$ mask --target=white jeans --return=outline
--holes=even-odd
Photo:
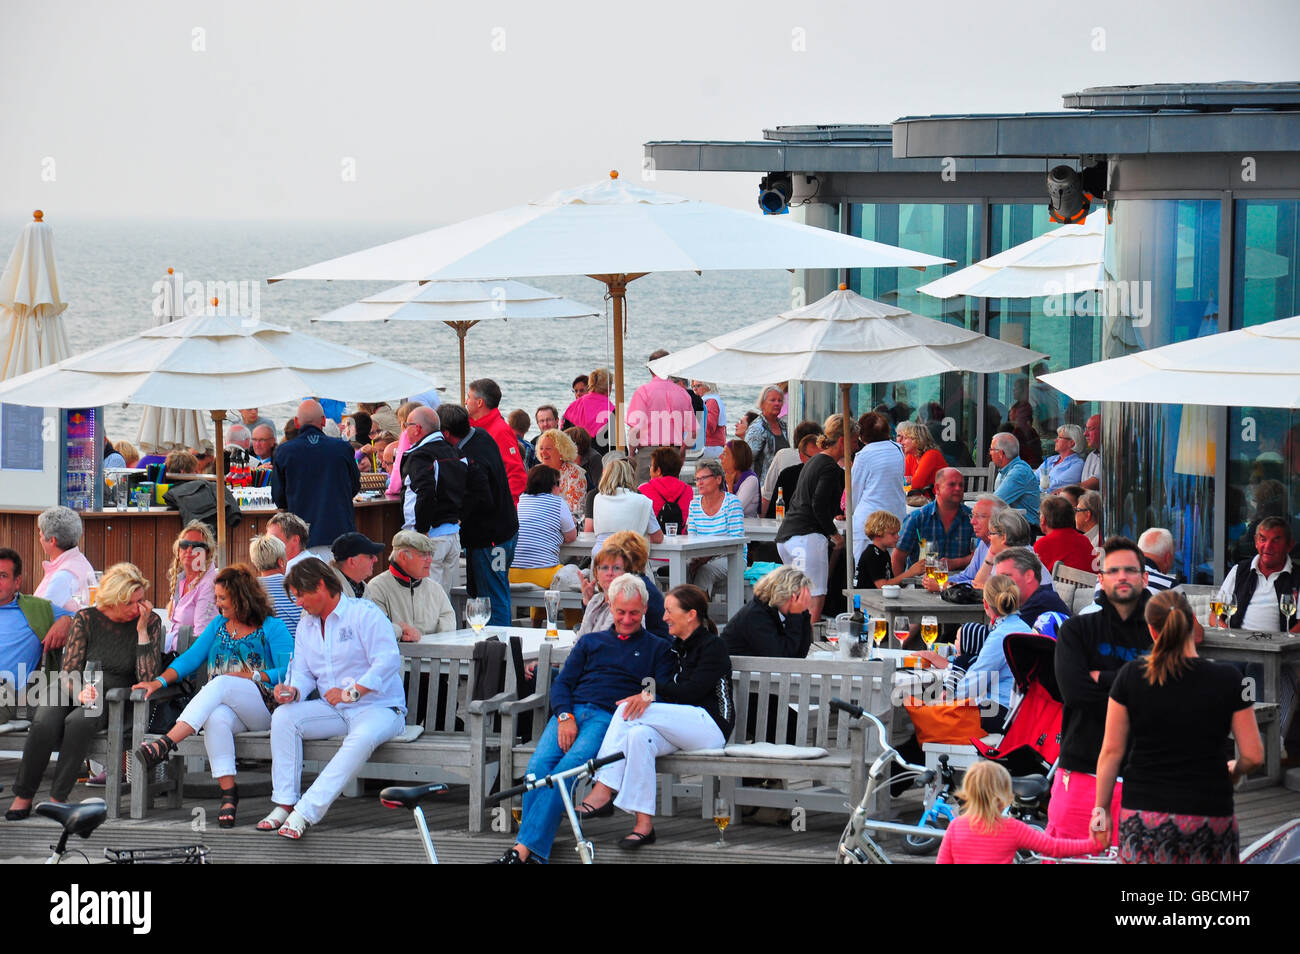
[[[429,538],[434,548],[429,578],[440,585],[448,595],[454,587],[461,585],[460,562],[461,545],[458,533],[443,535]]]
[[[689,582],[699,587],[711,596],[715,587],[720,583],[725,583],[728,577],[728,558],[724,556],[716,556],[699,566],[691,576]]]
[[[818,533],[792,537],[786,541],[777,543],[778,552],[784,564],[798,568],[809,577],[812,583],[810,590],[812,596],[825,596],[827,592],[828,578],[828,546],[826,537]]]
[[[332,706],[322,699],[281,705],[272,715],[271,730],[273,801],[280,805],[292,805],[310,823],[317,824],[346,784],[352,780],[376,747],[400,733],[405,723],[403,714],[391,708],[377,705],[352,705]],[[300,795],[303,741],[331,738],[346,735],[341,747],[305,794]]]
[[[197,731],[201,728],[213,778],[236,775],[234,735],[241,732],[266,730],[271,724],[271,715],[257,686],[249,679],[228,675],[218,675],[207,683],[192,699],[178,718],[177,722],[183,722]]]
[[[656,806],[655,761],[658,756],[680,750],[720,747],[726,743],[722,733],[710,715],[701,707],[657,702],[650,704],[638,719],[627,721],[621,717],[625,706],[619,705],[610,724],[598,754],[600,758],[622,750],[626,759],[601,767],[594,778],[618,792],[613,804],[624,811],[653,814]]]

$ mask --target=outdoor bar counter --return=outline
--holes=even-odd
[[[180,512],[153,506],[149,511],[85,511],[80,513],[85,528],[80,548],[96,570],[102,571],[112,564],[125,561],[134,563],[152,584],[147,598],[157,606],[165,606],[170,596],[167,577],[172,558],[171,545],[181,529]],[[44,556],[39,544],[37,521],[40,509],[0,509],[0,546],[12,547],[21,555],[24,567],[22,592],[31,593],[41,578]],[[401,527],[403,519],[399,498],[385,498],[377,500],[354,500],[356,529],[371,539],[386,545]],[[273,509],[245,509],[240,523],[228,529],[226,563],[248,562],[248,543],[254,535],[265,532],[267,521],[277,512]]]

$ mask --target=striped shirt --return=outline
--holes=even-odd
[[[267,593],[272,602],[275,616],[285,624],[291,634],[295,632],[301,615],[301,608],[289,597],[284,585],[284,574],[276,573],[268,576],[259,576],[259,581]]]
[[[549,568],[559,565],[559,551],[565,533],[577,529],[564,497],[551,493],[541,494],[524,494],[520,496],[518,506],[519,533],[511,566],[520,569]]]
[[[727,492],[716,514],[706,515],[701,505],[701,499],[698,495],[691,500],[687,522],[692,535],[711,535],[741,537],[745,537],[744,514],[740,500],[734,494]]]

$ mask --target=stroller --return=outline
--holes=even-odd
[[[1012,634],[1004,640],[1004,651],[1015,681],[1015,690],[1019,700],[1009,714],[1002,739],[993,746],[971,739],[978,753],[985,758],[1003,765],[1013,777],[1042,775],[1051,780],[1060,751],[1063,702],[1055,676],[1054,661],[1055,639],[1035,634]]]

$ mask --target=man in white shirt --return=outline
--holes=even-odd
[[[1228,621],[1229,627],[1278,632],[1283,628],[1283,619],[1279,607],[1279,598],[1282,593],[1295,591],[1297,585],[1289,555],[1292,544],[1292,534],[1287,521],[1279,517],[1267,517],[1258,523],[1254,538],[1257,555],[1233,566],[1228,572],[1218,594],[1218,600],[1237,607]],[[1222,620],[1212,619],[1212,625],[1222,625]]]
[[[309,824],[317,824],[346,784],[353,779],[375,748],[402,732],[406,714],[401,658],[390,622],[372,601],[347,597],[331,568],[321,560],[305,560],[289,572],[285,582],[292,598],[302,607],[287,681],[275,687],[275,697],[280,704],[272,716],[271,732],[273,799],[278,806],[256,826],[261,831],[277,830],[282,837],[299,840]],[[342,745],[305,794],[300,794],[303,741],[329,738],[345,736]],[[321,698],[302,702],[314,689]]]

